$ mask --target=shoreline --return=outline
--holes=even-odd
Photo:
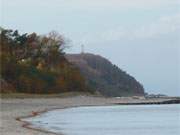
[[[25,128],[38,131],[38,132],[42,132],[47,134],[62,135],[64,135],[62,133],[58,133],[58,134],[54,132],[49,131],[45,129],[33,126],[34,125],[30,122],[23,120],[24,119],[28,118],[35,117],[44,113],[46,113],[50,111],[57,110],[55,109],[51,109],[47,110],[40,111],[34,112],[33,110],[33,113],[29,115],[22,117],[17,117],[16,120],[24,124],[22,124],[22,127]],[[57,108],[60,109],[66,109],[64,108]]]
[[[37,111],[38,112],[33,111],[33,113],[29,115],[21,117],[17,117],[16,120],[23,123],[22,127],[25,128],[38,131],[40,132],[47,133],[47,134],[50,133],[56,135],[63,135],[63,133],[57,133],[50,131],[49,131],[44,128],[37,127],[33,126],[33,125],[32,123],[25,120],[22,120],[28,118],[35,117],[44,113],[46,113],[50,111],[57,110],[72,108],[82,107],[86,107],[99,106],[107,106],[116,105],[114,104],[110,104],[108,105],[84,105],[76,106],[72,106],[61,108],[45,109],[47,110]]]
[[[21,99],[17,98],[11,99],[0,99],[1,101],[1,120],[2,122],[0,127],[1,127],[3,135],[23,135],[27,134],[36,135],[42,135],[46,134],[49,135],[53,135],[53,134],[57,135],[57,133],[51,132],[41,128],[37,128],[33,126],[34,125],[29,122],[22,120],[29,117],[34,117],[43,113],[54,110],[58,109],[62,109],[74,107],[87,106],[99,106],[120,105],[124,105],[132,103],[137,104],[138,102],[142,102],[144,103],[157,101],[158,102],[168,101],[174,99],[172,98],[167,99],[162,98],[154,99],[143,99],[123,98],[107,98],[103,97],[83,96],[73,96],[75,97],[55,98],[30,98],[26,99],[26,98]],[[58,133],[58,135],[64,135],[59,133]]]

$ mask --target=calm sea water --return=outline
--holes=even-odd
[[[105,106],[97,107],[81,107],[65,109],[61,109],[48,112],[36,117],[25,119],[28,121],[32,122],[35,126],[43,128],[47,130],[59,133],[63,133],[66,135],[180,135],[180,105],[141,105],[137,106],[133,105],[133,106]]]

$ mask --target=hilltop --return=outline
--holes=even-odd
[[[1,86],[0,93],[25,93],[42,94],[70,92],[82,92],[99,93],[105,96],[139,96],[144,95],[144,90],[142,85],[134,78],[122,70],[105,58],[101,56],[87,53],[79,54],[65,54],[64,50],[67,46],[66,41],[63,36],[58,33],[53,31],[46,35],[39,35],[35,33],[27,34],[29,33],[21,34],[16,30],[14,31],[12,30],[2,29],[0,34],[1,38],[0,47],[1,70],[0,75],[0,82]]]
[[[107,59],[99,55],[96,55],[88,53],[84,53],[82,54],[66,54],[65,56],[69,62],[70,62],[80,69],[80,71],[85,78],[86,80],[87,85],[92,89],[101,94],[105,96],[143,96],[144,94],[144,89],[142,85],[133,77],[125,72],[115,65],[114,65]]]

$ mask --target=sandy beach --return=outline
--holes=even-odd
[[[1,118],[0,126],[1,134],[4,135],[35,135],[54,134],[52,133],[47,133],[22,127],[25,123],[21,122],[16,119],[20,118],[32,115],[36,115],[36,112],[39,112],[53,109],[70,107],[83,106],[94,105],[92,106],[103,105],[110,105],[120,103],[130,103],[143,102],[162,101],[169,100],[167,99],[149,99],[151,100],[143,99],[123,98],[105,98],[101,97],[85,96],[75,96],[71,97],[64,97],[66,98],[61,97],[57,97],[43,98],[44,97],[38,98],[1,98],[1,103],[0,120]]]

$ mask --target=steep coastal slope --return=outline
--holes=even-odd
[[[77,66],[80,70],[82,74],[86,79],[86,82],[91,89],[95,90],[103,95],[108,96],[140,96],[144,95],[144,89],[142,85],[134,78],[123,71],[106,59],[98,55],[97,55],[86,53],[82,54],[68,54],[65,56],[68,60],[70,62]]]

